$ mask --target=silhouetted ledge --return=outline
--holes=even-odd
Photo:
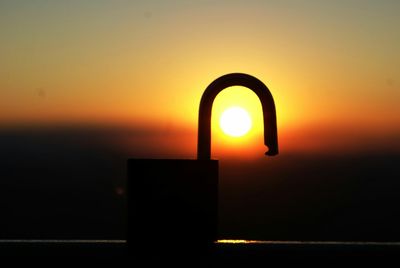
[[[242,261],[252,261],[262,262],[296,260],[338,260],[351,258],[351,260],[364,261],[376,260],[385,262],[389,260],[400,260],[400,242],[308,242],[286,241],[258,241],[236,240],[221,240],[214,244],[207,253],[196,253],[190,256],[198,260],[223,262]],[[111,261],[116,264],[126,262],[140,260],[139,256],[135,256],[135,254],[124,240],[0,240],[0,258],[9,257],[25,261],[41,259],[74,260],[86,260],[92,263],[106,261]],[[188,255],[178,254],[172,258],[166,257],[166,259],[190,259]],[[155,261],[158,259],[146,259]]]

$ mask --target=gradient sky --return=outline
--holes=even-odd
[[[350,144],[362,146],[386,142],[386,147],[400,148],[398,141],[400,130],[400,30],[400,2],[396,0],[334,1],[309,0],[305,1],[205,1],[61,1],[1,0],[0,6],[0,126],[28,124],[120,124],[142,129],[151,129],[156,136],[166,129],[171,135],[157,141],[171,144],[180,142],[179,133],[188,133],[187,148],[194,156],[198,106],[202,94],[207,85],[220,76],[232,72],[243,72],[256,76],[268,86],[275,98],[281,144],[286,149],[311,150],[342,149]],[[249,110],[255,122],[255,127],[247,140],[260,143],[262,139],[260,106],[253,93],[242,88],[225,91],[216,99],[213,118],[215,147],[227,143],[232,146],[231,141],[219,135],[215,120],[226,106],[240,105]],[[154,146],[154,139],[147,137],[142,145]]]

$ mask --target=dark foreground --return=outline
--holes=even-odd
[[[382,263],[398,263],[400,258],[400,243],[366,243],[348,242],[344,243],[338,242],[298,242],[290,241],[286,242],[272,241],[231,241],[215,243],[212,247],[203,252],[190,252],[189,248],[185,248],[186,253],[175,252],[175,254],[160,257],[137,254],[136,248],[130,246],[124,241],[46,241],[2,240],[0,244],[0,257],[4,260],[8,258],[12,259],[16,262],[34,262],[39,261],[43,263],[56,261],[57,263],[64,262],[94,263],[133,264],[140,262],[173,261],[180,261],[216,263],[233,263],[240,262],[263,263],[280,262],[280,263],[301,261],[310,262],[322,262],[326,264],[339,261],[354,261],[358,263],[368,263],[372,261]]]

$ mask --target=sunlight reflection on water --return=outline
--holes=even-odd
[[[365,241],[367,242],[359,241],[304,241],[278,241],[256,240],[233,239],[232,239],[222,239],[215,242],[217,244],[272,244],[279,245],[277,244],[284,245],[297,245],[295,244],[304,245],[359,245],[364,245],[369,246],[367,245],[388,246],[400,246],[400,242],[383,242]]]
[[[214,242],[215,244],[220,245],[230,245],[235,244],[242,245],[246,244],[251,245],[261,244],[270,245],[327,245],[362,246],[400,246],[400,242],[379,242],[369,241],[365,242],[359,241],[345,241],[347,242],[339,241],[279,241],[257,240],[233,239],[221,239]],[[0,239],[0,243],[38,243],[63,244],[67,243],[76,244],[126,244],[128,240],[50,240],[28,239]]]
[[[223,239],[215,241],[217,242],[215,243],[219,244],[249,244],[268,243],[268,241],[256,240],[249,240],[231,239]]]

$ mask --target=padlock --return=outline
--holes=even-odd
[[[197,252],[210,247],[218,238],[218,160],[211,159],[211,117],[213,101],[219,92],[226,88],[233,86],[241,86],[246,87],[254,91],[261,101],[264,119],[264,142],[268,149],[266,155],[272,156],[278,154],[277,129],[275,105],[273,98],[268,88],[258,79],[250,75],[239,73],[231,73],[218,78],[207,87],[201,98],[199,111],[197,159],[128,159],[128,247],[134,252],[141,254],[156,254],[164,252]]]

